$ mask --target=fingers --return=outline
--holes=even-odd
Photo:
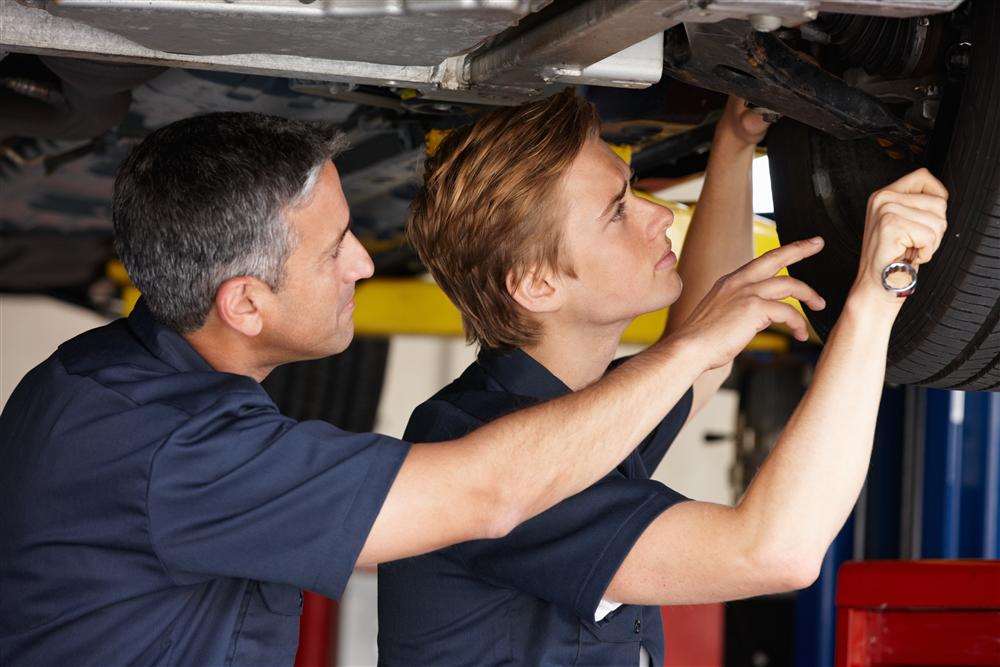
[[[774,276],[778,271],[819,252],[823,247],[823,240],[820,236],[813,238],[794,242],[770,251],[762,255],[727,277],[736,287],[741,287],[751,283],[763,281]]]
[[[788,276],[779,276],[755,284],[752,290],[759,296],[771,300],[778,301],[789,297],[794,298],[805,304],[814,311],[822,310],[826,304],[825,300],[812,288],[804,282]]]
[[[882,216],[880,220],[888,246],[880,258],[881,263],[886,264],[903,256],[912,249],[916,254],[913,258],[912,264],[921,264],[929,262],[940,243],[942,235],[930,227],[921,223],[895,213],[889,213]]]
[[[809,337],[808,325],[802,314],[791,306],[785,303],[778,301],[765,301],[761,306],[764,310],[766,316],[772,324],[783,324],[788,327],[794,337],[801,342],[805,342]]]
[[[947,222],[945,217],[934,212],[897,203],[889,203],[879,209],[879,215],[887,215],[892,214],[915,222],[924,225],[937,234],[943,236],[947,228]]]
[[[944,185],[925,168],[920,168],[904,176],[885,188],[887,190],[900,193],[920,193],[932,195],[948,199],[948,192]]]
[[[892,261],[905,254],[915,264],[922,264],[929,261],[940,245],[947,227],[945,199],[936,196],[908,194],[895,194],[878,200],[877,209],[872,213],[877,224],[882,226],[889,235],[890,247],[883,251],[880,261]],[[890,257],[887,253],[894,253]]]
[[[879,190],[871,196],[870,203],[872,209],[876,210],[890,203],[898,203],[912,208],[916,208],[944,218],[947,213],[947,199],[936,195],[922,194],[907,194],[899,193],[888,190]]]

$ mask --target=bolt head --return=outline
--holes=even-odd
[[[772,32],[781,27],[782,21],[780,17],[774,15],[762,14],[754,14],[749,17],[751,25],[755,30],[763,32]]]

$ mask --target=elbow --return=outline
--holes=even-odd
[[[785,590],[790,591],[805,589],[813,585],[819,577],[822,565],[822,557],[816,558],[811,556],[798,559],[789,565],[788,571],[784,582]]]
[[[762,594],[775,594],[809,588],[818,578],[822,565],[823,555],[816,556],[808,553],[797,553],[793,550],[781,550],[767,549],[756,553],[753,560],[755,564],[754,568],[762,585]]]

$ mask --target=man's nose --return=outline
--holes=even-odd
[[[351,269],[346,276],[351,283],[371,277],[374,272],[374,264],[369,254],[362,244],[352,234],[352,242],[355,247]]]
[[[650,203],[653,208],[651,218],[648,223],[647,228],[647,235],[652,240],[663,236],[668,228],[672,225],[674,218],[672,210],[667,207],[656,204]]]

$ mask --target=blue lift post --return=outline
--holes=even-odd
[[[1000,496],[1000,393],[924,390],[926,394],[926,436],[922,496],[924,520],[919,541],[920,549],[915,558],[998,558],[998,534],[1000,530],[998,503]]]
[[[795,667],[833,667],[836,572],[845,560],[888,558],[1000,558],[1000,393],[962,392],[909,387],[884,390],[868,481],[851,519],[828,551],[818,582],[798,595],[796,602]]]

